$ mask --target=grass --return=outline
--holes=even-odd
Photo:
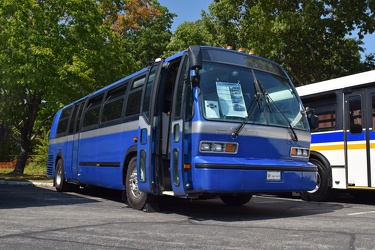
[[[31,163],[29,165],[25,167],[23,175],[18,175],[18,176],[10,174],[13,170],[14,169],[5,168],[1,168],[0,171],[0,180],[13,181],[40,182],[51,183],[54,181],[51,179],[46,177],[46,167],[44,166],[39,165]]]

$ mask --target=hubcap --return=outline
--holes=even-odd
[[[134,168],[129,178],[130,190],[133,196],[135,197],[139,197],[141,194],[139,190],[137,176],[137,172],[135,168]]]
[[[61,173],[61,168],[59,168],[56,174],[56,184],[59,186],[60,185],[62,180]]]

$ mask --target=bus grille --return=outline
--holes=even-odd
[[[53,162],[53,155],[50,155],[49,153],[47,162],[46,175],[51,178],[52,178]]]

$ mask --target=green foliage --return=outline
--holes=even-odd
[[[45,167],[47,163],[48,154],[49,132],[46,128],[42,128],[40,132],[36,137],[34,141],[34,144],[32,154],[30,158],[30,162],[34,165],[40,166],[44,166]]]
[[[364,34],[373,33],[375,29],[374,1],[369,0],[354,3],[345,1],[327,1],[308,0],[304,1],[290,0],[249,1],[239,0],[215,0],[209,7],[209,13],[202,12],[202,19],[191,24],[183,24],[177,28],[169,46],[169,50],[173,50],[179,46],[185,46],[189,42],[205,44],[222,47],[230,45],[235,49],[244,48],[247,52],[252,51],[256,54],[278,62],[284,66],[297,86],[373,69],[375,69],[373,55],[367,55],[365,61],[361,63],[362,39]],[[348,38],[354,31],[358,32],[358,39]],[[200,31],[205,36],[198,36]]]
[[[201,20],[198,20],[194,22],[185,22],[177,27],[176,31],[174,33],[172,38],[167,47],[168,54],[164,56],[175,54],[187,48],[191,45],[210,45],[209,38],[210,36],[209,32],[205,28]]]
[[[9,162],[13,160],[11,155],[16,155],[17,151],[16,150],[16,145],[13,139],[13,137],[11,129],[8,125],[8,124],[3,121],[0,120],[0,162]]]
[[[28,154],[32,148],[32,141],[42,128],[49,127],[54,113],[64,105],[119,79],[145,66],[145,62],[159,56],[163,53],[165,44],[170,38],[171,34],[169,30],[173,16],[168,10],[152,0],[101,1],[89,0],[27,0],[23,1],[13,0],[0,1],[0,66],[1,73],[0,82],[0,122],[5,122],[12,128],[14,140],[21,145],[16,169],[16,173],[22,173]],[[124,19],[111,19],[125,15],[126,22],[119,22]],[[123,23],[121,32],[116,28],[119,23]]]

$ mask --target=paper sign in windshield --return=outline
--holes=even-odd
[[[217,82],[216,83],[217,92],[219,99],[221,111],[224,116],[245,117],[247,116],[246,106],[244,100],[242,91],[241,86],[239,83]]]

